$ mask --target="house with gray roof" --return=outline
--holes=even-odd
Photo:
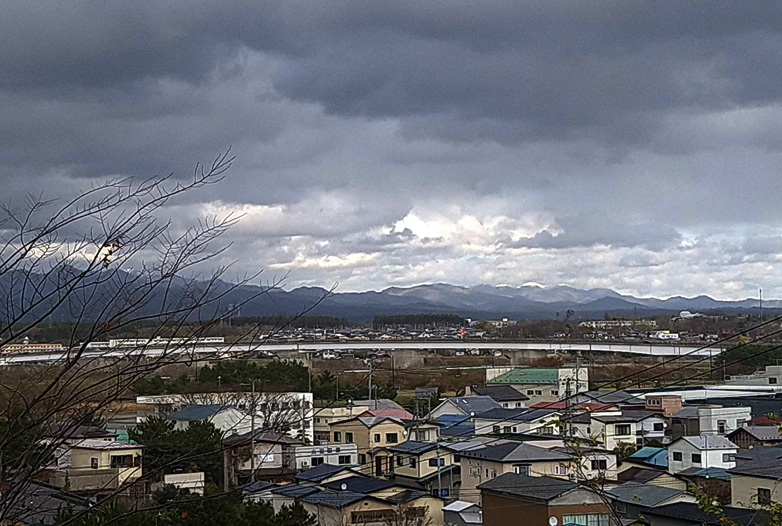
[[[507,473],[482,483],[479,487],[484,526],[502,526],[514,524],[547,525],[559,525],[584,524],[601,526],[611,524],[611,508],[597,492],[587,487],[571,481],[548,477],[537,477],[511,473]]]
[[[474,416],[496,408],[501,408],[502,406],[489,396],[463,396],[447,398],[443,401],[426,416],[428,420],[440,421],[442,417],[450,416],[454,416],[461,420],[466,420]]]
[[[475,426],[474,435],[529,433],[555,435],[560,433],[560,412],[546,409],[517,409],[495,408],[476,415],[471,419]]]
[[[193,422],[203,421],[212,423],[224,436],[236,434],[240,434],[249,432],[251,428],[251,418],[249,414],[236,408],[222,404],[193,404],[167,415],[167,418],[175,422],[175,429],[185,429]]]
[[[693,468],[703,468],[714,467],[728,469],[735,467],[735,456],[738,451],[738,446],[723,436],[717,435],[701,435],[699,436],[685,436],[673,441],[668,447],[668,468],[671,473],[678,473]]]
[[[614,499],[614,507],[618,514],[629,519],[636,519],[643,515],[647,509],[680,502],[696,502],[696,498],[684,490],[634,482],[626,482],[618,486],[608,489],[607,493]]]
[[[771,505],[782,503],[782,460],[762,459],[743,462],[729,470],[731,489],[731,505],[749,508],[766,508]]]
[[[497,402],[504,408],[521,408],[525,407],[529,397],[516,389],[509,385],[490,385],[486,386],[476,386],[471,388],[471,393],[475,395],[484,396],[489,396]]]
[[[547,449],[526,443],[513,441],[498,442],[481,448],[460,451],[461,485],[458,496],[462,500],[475,502],[478,496],[476,490],[479,485],[494,478],[507,473],[513,473],[537,476],[551,476],[566,479],[578,472],[573,456],[564,452]]]
[[[742,449],[748,449],[763,446],[769,446],[782,445],[782,436],[778,427],[774,425],[770,426],[754,425],[743,425],[725,436]]]

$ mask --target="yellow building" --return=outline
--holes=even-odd
[[[332,444],[344,444],[355,443],[358,447],[358,468],[362,473],[381,476],[392,471],[388,459],[390,455],[386,448],[404,442],[407,432],[407,428],[403,420],[393,417],[369,417],[361,416],[334,423],[330,425]]]
[[[66,487],[73,491],[112,491],[124,485],[130,485],[142,476],[142,446],[97,439],[86,439],[77,443],[69,445],[57,457],[57,467],[52,475],[51,483],[59,487]]]

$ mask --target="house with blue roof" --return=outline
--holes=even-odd
[[[667,448],[646,446],[640,449],[628,457],[629,460],[636,463],[668,469],[668,453]]]

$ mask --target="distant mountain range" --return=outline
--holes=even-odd
[[[580,289],[564,285],[549,287],[526,285],[517,287],[484,285],[468,287],[439,283],[407,287],[393,287],[378,291],[335,293],[328,295],[310,314],[344,317],[354,320],[371,320],[376,314],[451,313],[474,318],[539,319],[565,315],[566,310],[573,310],[575,319],[602,317],[607,312],[613,315],[632,315],[643,316],[663,314],[674,314],[680,311],[732,313],[759,309],[758,300],[722,301],[703,295],[690,298],[678,296],[663,300],[655,298],[641,298],[621,294],[609,289]],[[303,287],[288,291],[276,290],[242,308],[242,316],[294,313],[312,304],[326,293],[326,289]],[[782,300],[764,301],[764,309],[782,309]]]
[[[229,305],[242,305],[240,315],[245,317],[266,316],[292,316],[316,305],[308,314],[370,321],[377,315],[432,313],[445,313],[480,319],[535,319],[563,317],[568,310],[574,311],[573,320],[602,318],[606,312],[614,316],[644,316],[676,313],[680,311],[733,313],[758,310],[758,300],[721,301],[705,296],[689,298],[676,296],[668,299],[642,298],[621,294],[609,289],[581,289],[563,285],[547,287],[536,284],[526,284],[518,287],[485,285],[466,287],[441,283],[404,287],[392,287],[379,291],[328,293],[326,289],[315,287],[302,287],[289,290],[275,289],[263,294],[259,287],[247,285],[232,288],[228,283],[218,283],[214,292],[224,295],[219,303],[201,311],[203,319],[223,314]],[[23,296],[25,276],[6,272],[0,279],[0,285],[6,296],[6,304],[16,306]],[[121,273],[115,279],[103,281],[101,276],[95,276],[101,293],[87,296],[95,311],[100,309],[100,297],[112,297],[111,290],[122,287],[128,277]],[[71,319],[73,308],[72,301],[59,307],[50,318],[56,321]],[[34,275],[30,279],[42,293],[56,286],[50,278]],[[163,300],[163,295],[153,294],[143,309],[147,315],[158,311]],[[185,282],[175,280],[170,291],[172,296],[189,295],[192,291],[185,292]],[[764,301],[764,309],[782,311],[782,300]]]

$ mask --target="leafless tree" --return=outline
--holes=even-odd
[[[80,427],[93,421],[103,410],[120,398],[135,381],[167,365],[200,360],[194,343],[223,318],[279,285],[279,280],[256,289],[240,303],[228,298],[237,288],[253,283],[259,274],[247,275],[237,280],[228,280],[229,267],[212,265],[229,246],[219,240],[240,217],[209,217],[182,231],[164,219],[164,207],[181,196],[220,182],[233,161],[229,151],[217,157],[209,166],[197,165],[191,178],[182,183],[171,175],[144,180],[118,179],[95,185],[65,203],[31,195],[24,202],[0,206],[0,349],[16,343],[57,318],[70,321],[72,329],[59,361],[33,367],[6,367],[0,374],[0,523],[16,519],[30,484],[42,476],[53,455]],[[91,345],[143,325],[149,337],[177,338],[131,348],[98,349]],[[251,352],[261,344],[259,327],[248,327],[241,350]]]

